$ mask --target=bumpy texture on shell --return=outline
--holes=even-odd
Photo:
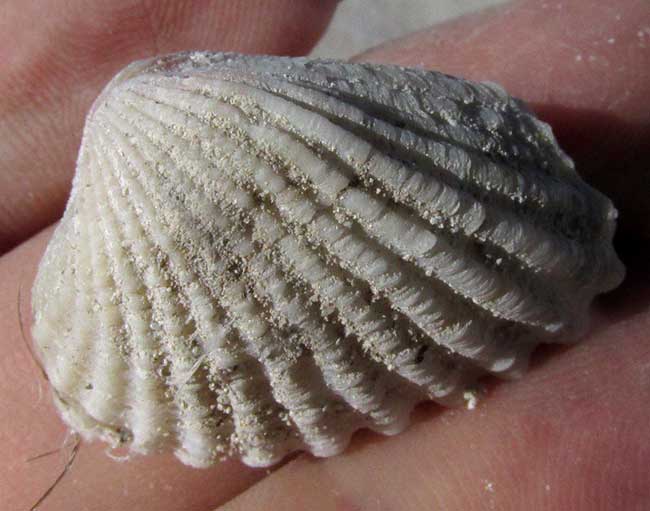
[[[453,404],[481,374],[518,375],[538,341],[566,342],[577,338],[594,295],[617,286],[624,272],[611,246],[616,214],[609,200],[582,181],[546,126],[496,85],[474,83],[428,71],[378,65],[191,52],[133,64],[116,77],[97,100],[87,120],[70,201],[41,264],[33,295],[34,337],[64,419],[83,435],[127,443],[137,452],[171,449],[185,462],[199,467],[233,454],[254,466],[270,465],[297,448],[325,457],[342,451],[354,431],[364,426],[390,435],[404,429],[414,403],[427,399]]]

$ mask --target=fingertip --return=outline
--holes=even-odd
[[[155,33],[158,54],[189,49],[198,49],[291,55],[300,55],[308,52],[318,40],[330,21],[338,2],[334,0],[296,2],[292,0],[277,0],[270,2],[263,0],[250,0],[226,3],[221,1],[213,0],[207,2],[149,2],[148,13],[152,29]]]

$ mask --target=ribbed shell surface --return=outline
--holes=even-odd
[[[481,375],[518,376],[538,342],[571,342],[580,334],[593,297],[618,285],[624,271],[611,246],[616,212],[608,199],[581,181],[569,158],[559,149],[549,128],[496,85],[474,83],[429,71],[377,65],[229,54],[184,53],[131,64],[108,85],[88,115],[69,204],[43,259],[33,291],[34,339],[64,419],[81,434],[128,445],[137,452],[173,450],[184,463],[202,467],[226,456],[238,456],[251,466],[267,466],[300,448],[325,457],[343,451],[353,431],[365,427],[390,435],[405,428],[412,406],[425,399],[455,404]]]

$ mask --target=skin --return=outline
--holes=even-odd
[[[530,104],[541,117],[552,124],[560,142],[575,159],[580,173],[614,199],[621,212],[617,248],[629,271],[626,281],[618,290],[596,301],[591,329],[581,344],[569,348],[543,347],[534,355],[531,370],[521,381],[485,383],[486,393],[476,410],[444,410],[430,403],[417,408],[412,427],[398,437],[384,438],[364,431],[356,435],[348,452],[322,461],[302,454],[270,473],[231,461],[206,470],[189,470],[170,456],[137,457],[123,464],[105,456],[106,445],[82,443],[72,468],[42,506],[44,511],[69,509],[314,510],[485,510],[643,510],[650,506],[650,406],[650,271],[650,235],[648,210],[650,129],[650,16],[646,0],[535,2],[522,2],[429,29],[363,54],[358,60],[418,65],[476,79],[497,81]],[[29,326],[29,292],[37,264],[66,198],[85,110],[108,78],[128,61],[158,52],[182,50],[189,47],[290,54],[306,53],[325,26],[335,5],[325,2],[194,2],[174,2],[175,8],[153,7],[145,2],[97,2],[97,10],[80,7],[82,2],[29,2],[5,1],[0,35],[0,242],[9,252],[0,258],[0,403],[0,441],[7,461],[0,467],[0,495],[8,509],[29,509],[65,465],[66,455],[54,454],[28,463],[27,458],[61,447],[67,433],[53,408],[47,387],[22,338],[19,319]],[[265,17],[246,19],[251,8],[265,4]]]

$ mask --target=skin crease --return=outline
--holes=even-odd
[[[622,287],[597,303],[591,330],[582,344],[569,348],[544,348],[535,355],[531,371],[520,381],[502,383],[486,382],[487,393],[476,410],[444,410],[432,404],[419,407],[411,428],[390,440],[362,431],[345,454],[321,461],[302,454],[259,482],[267,474],[232,461],[206,470],[188,470],[170,456],[143,457],[121,464],[105,456],[106,445],[84,443],[71,470],[41,508],[45,511],[69,509],[184,509],[206,511],[229,501],[222,510],[417,510],[428,509],[461,510],[646,510],[650,505],[650,487],[647,469],[650,456],[650,276],[646,269],[650,251],[645,234],[633,231],[634,219],[624,214],[648,205],[635,203],[648,166],[634,166],[648,156],[650,36],[638,37],[642,27],[650,27],[646,0],[617,2],[615,10],[601,1],[578,0],[561,2],[527,2],[437,27],[365,54],[361,60],[421,65],[478,79],[489,79],[503,84],[512,93],[527,100],[553,125],[561,144],[577,159],[579,171],[593,182],[621,182],[615,190],[621,198],[623,233],[616,242],[630,273]],[[47,230],[0,258],[0,331],[4,333],[0,349],[0,439],[8,460],[0,469],[0,495],[8,509],[28,509],[59,473],[65,460],[57,454],[29,463],[24,460],[62,445],[66,433],[52,406],[49,392],[21,337],[17,307],[19,295],[24,323],[29,324],[29,292],[37,263],[51,232]],[[16,148],[15,160],[25,174],[24,185],[0,186],[0,202],[14,221],[0,215],[0,222],[21,221],[23,237],[41,221],[28,204],[12,202],[12,197],[29,190],[44,201],[67,194],[65,179],[55,186],[43,176],[27,149]],[[16,103],[13,114],[39,131],[54,112],[30,103],[26,113]],[[69,175],[70,167],[52,166],[48,175]],[[78,141],[68,142],[72,154],[58,162],[67,165],[73,160]],[[603,59],[618,72],[608,74],[595,66]],[[623,170],[618,155],[632,153]],[[81,105],[65,107],[83,116]],[[608,138],[614,128],[622,130],[618,137]],[[574,60],[577,53],[588,62]]]

